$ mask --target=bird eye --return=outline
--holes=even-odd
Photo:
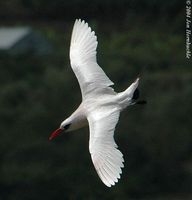
[[[64,126],[64,130],[67,130],[69,128],[71,124],[68,124]]]

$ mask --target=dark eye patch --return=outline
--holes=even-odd
[[[70,126],[72,124],[68,124],[64,126],[64,129],[67,130]]]

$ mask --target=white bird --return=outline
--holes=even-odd
[[[78,108],[72,115],[62,122],[59,128],[50,135],[50,140],[58,135],[63,131],[67,132],[81,128],[85,126],[89,125],[90,136],[89,141],[89,150],[91,155],[92,161],[99,176],[102,181],[106,186],[110,187],[116,183],[120,177],[124,163],[123,154],[118,149],[114,139],[114,131],[119,118],[120,112],[130,105],[136,104],[142,104],[146,101],[136,101],[139,96],[138,88],[139,78],[138,78],[124,91],[120,93],[116,93],[112,87],[111,87],[114,83],[109,79],[101,68],[97,63],[96,55],[97,41],[95,34],[84,20],[79,19],[75,21],[72,33],[70,49],[70,60],[71,66],[78,80],[82,95],[82,101]]]

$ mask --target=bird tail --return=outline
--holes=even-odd
[[[130,105],[132,105],[138,102],[136,101],[139,97],[139,91],[137,87],[138,87],[139,82],[139,78],[137,78],[126,90],[120,93],[118,93],[118,98],[120,105],[122,108],[123,109]]]

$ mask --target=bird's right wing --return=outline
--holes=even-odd
[[[97,38],[94,31],[93,32],[89,26],[88,28],[88,24],[83,21],[79,20],[76,20],[73,28],[70,49],[70,58],[71,66],[78,80],[81,89],[82,95],[82,97],[84,97],[91,92],[108,87],[108,86],[113,85],[113,82],[109,79],[101,68],[97,63],[96,56],[96,50],[98,42],[97,43]]]
[[[121,168],[124,167],[123,163],[124,161],[122,153],[117,149],[117,146],[114,140],[114,133],[115,127],[118,121],[120,113],[120,111],[112,106],[107,107],[109,108],[100,108],[92,112],[88,117],[89,127],[90,131],[90,135],[89,148],[91,155],[92,160],[96,170],[100,178],[105,185],[109,187],[110,187],[116,183],[120,177],[120,175],[122,172]]]

